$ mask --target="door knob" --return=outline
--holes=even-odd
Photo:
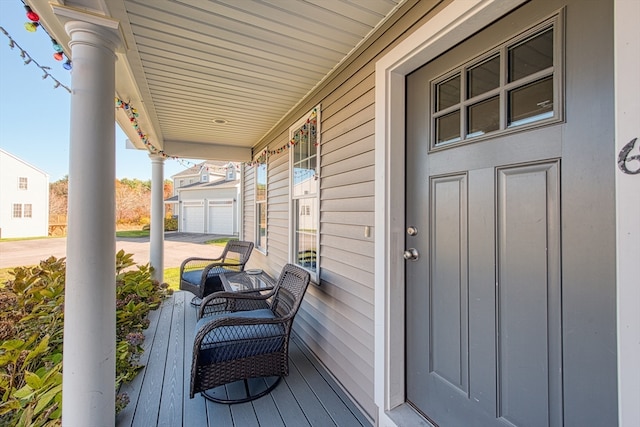
[[[410,248],[406,250],[405,250],[403,254],[404,259],[414,261],[418,260],[419,256],[419,255],[418,251],[414,248]]]

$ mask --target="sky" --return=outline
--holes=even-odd
[[[18,47],[10,48],[9,38],[0,31],[0,148],[36,167],[49,175],[50,182],[54,182],[68,175],[69,165],[69,128],[70,94],[62,87],[54,88],[55,81],[50,78],[42,79],[44,72],[33,63],[25,65]],[[67,87],[71,87],[71,71],[66,70],[53,57],[54,52],[50,38],[42,28],[33,33],[26,31],[23,25],[29,21],[26,17],[23,3],[19,0],[0,0],[0,25],[25,52],[42,66],[50,67],[49,73]],[[116,178],[125,178],[147,180],[151,178],[151,162],[146,151],[126,148],[126,136],[114,121],[116,132]],[[164,164],[164,175],[165,179],[201,161],[189,159],[176,160],[168,158]]]

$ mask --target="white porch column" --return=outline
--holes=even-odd
[[[76,427],[99,426],[113,426],[115,421],[115,229],[115,110],[114,105],[115,83],[115,50],[120,44],[118,22],[54,4],[54,11],[65,24],[65,29],[71,38],[70,44],[73,63],[70,121],[70,148],[67,259],[65,303],[62,425]]]
[[[153,278],[163,283],[164,257],[164,164],[165,158],[159,155],[150,154],[152,166],[151,195],[151,213],[150,246],[150,264],[154,269]]]

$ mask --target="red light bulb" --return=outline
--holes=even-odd
[[[32,21],[34,22],[38,22],[40,18],[38,14],[32,11],[32,10],[29,6],[25,6],[26,14],[27,18]]]
[[[53,54],[53,58],[58,61],[62,61],[63,57],[63,54],[59,52],[57,52]]]

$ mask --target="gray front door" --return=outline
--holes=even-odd
[[[575,73],[585,72],[584,65],[572,61],[569,44],[585,42],[572,36],[605,16],[610,8],[603,2],[589,14],[559,3],[533,1],[407,76],[406,216],[406,260],[407,401],[439,426],[550,426],[573,425],[615,425],[615,327],[613,235],[613,199],[602,188],[613,188],[613,178],[602,174],[612,156],[601,148],[601,136],[611,132],[611,118],[569,97],[579,87],[592,102],[610,102],[609,95],[603,99],[603,83],[583,87]],[[576,132],[577,128],[591,125],[591,121],[600,122],[599,136]],[[598,179],[583,170],[586,159],[595,168]],[[606,59],[606,43],[599,42],[589,49],[601,51]],[[598,245],[602,252],[596,257],[592,245]],[[589,206],[598,213],[583,211]]]

